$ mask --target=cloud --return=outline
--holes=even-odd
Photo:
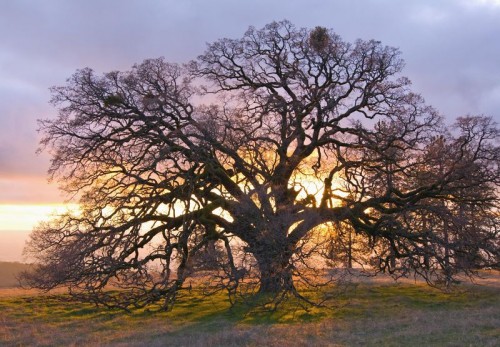
[[[218,0],[152,1],[122,0],[118,1],[6,0],[0,2],[0,40],[2,47],[0,54],[0,176],[38,177],[43,182],[48,165],[48,157],[34,155],[39,138],[36,132],[36,119],[55,117],[56,111],[47,103],[50,98],[48,87],[62,84],[76,69],[89,66],[100,72],[129,69],[133,64],[152,57],[165,56],[168,61],[185,62],[203,52],[206,43],[224,37],[239,38],[250,25],[260,27],[273,20],[289,19],[299,27],[313,27],[319,25],[333,28],[346,40],[352,41],[358,38],[381,40],[384,44],[399,47],[407,64],[404,72],[414,83],[414,90],[422,94],[429,103],[451,118],[468,113],[486,113],[500,121],[499,77],[500,73],[500,8],[498,0],[457,1],[453,0],[339,0],[335,1],[313,0]],[[20,184],[17,199],[28,199],[30,191],[20,192],[35,186]],[[8,200],[12,193],[1,191],[0,200]]]
[[[467,7],[477,7],[475,6],[488,7],[496,8],[500,7],[500,0],[462,0],[462,4]]]
[[[28,204],[32,203],[43,204],[49,204],[55,202],[62,202],[66,200],[64,196],[60,193],[55,183],[50,184],[44,176],[40,175],[36,176],[30,175],[6,175],[2,174],[0,181],[0,190],[2,193],[0,196],[0,205],[5,204]]]

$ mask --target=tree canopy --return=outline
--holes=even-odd
[[[410,80],[400,75],[404,63],[398,50],[373,40],[348,43],[327,28],[299,29],[287,21],[270,23],[260,30],[250,27],[241,39],[222,39],[208,45],[204,53],[184,66],[167,62],[163,58],[146,60],[125,72],[114,71],[98,76],[90,67],[77,71],[64,86],[52,88],[52,103],[60,109],[58,118],[40,121],[42,148],[53,155],[49,174],[81,205],[81,212],[66,214],[38,226],[32,233],[27,250],[39,265],[25,277],[32,286],[47,289],[63,285],[82,298],[112,306],[140,306],[159,301],[168,309],[192,278],[207,279],[210,291],[227,289],[231,297],[240,293],[272,293],[275,297],[300,296],[300,287],[327,279],[325,267],[349,256],[349,263],[400,276],[419,275],[431,283],[449,283],[459,273],[473,274],[475,269],[499,265],[499,130],[491,118],[480,116],[459,117],[453,127],[447,127],[438,113],[410,89]],[[106,290],[110,284],[124,289],[113,293]]]

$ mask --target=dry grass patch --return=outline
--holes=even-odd
[[[182,298],[172,312],[154,312],[150,310],[138,310],[128,313],[117,310],[110,310],[72,301],[63,294],[39,296],[18,295],[0,297],[0,345],[13,346],[23,345],[38,346],[163,346],[167,345],[190,346],[377,346],[461,346],[465,345],[484,346],[498,346],[500,339],[500,294],[498,286],[471,286],[463,283],[457,291],[448,294],[420,284],[368,283],[364,282],[338,299],[339,307],[332,309],[311,308],[307,311],[292,301],[276,313],[250,308],[244,305],[230,308],[224,295],[207,298],[198,293]]]

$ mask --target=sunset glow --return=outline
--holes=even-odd
[[[32,230],[39,222],[48,220],[52,216],[60,214],[67,210],[68,208],[72,210],[77,209],[78,205],[74,204],[2,204],[0,207],[0,230],[7,230],[11,231],[22,230]]]

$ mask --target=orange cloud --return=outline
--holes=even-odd
[[[57,184],[48,184],[46,177],[28,176],[6,176],[0,177],[0,204],[34,204],[61,203],[65,200],[57,188]]]

